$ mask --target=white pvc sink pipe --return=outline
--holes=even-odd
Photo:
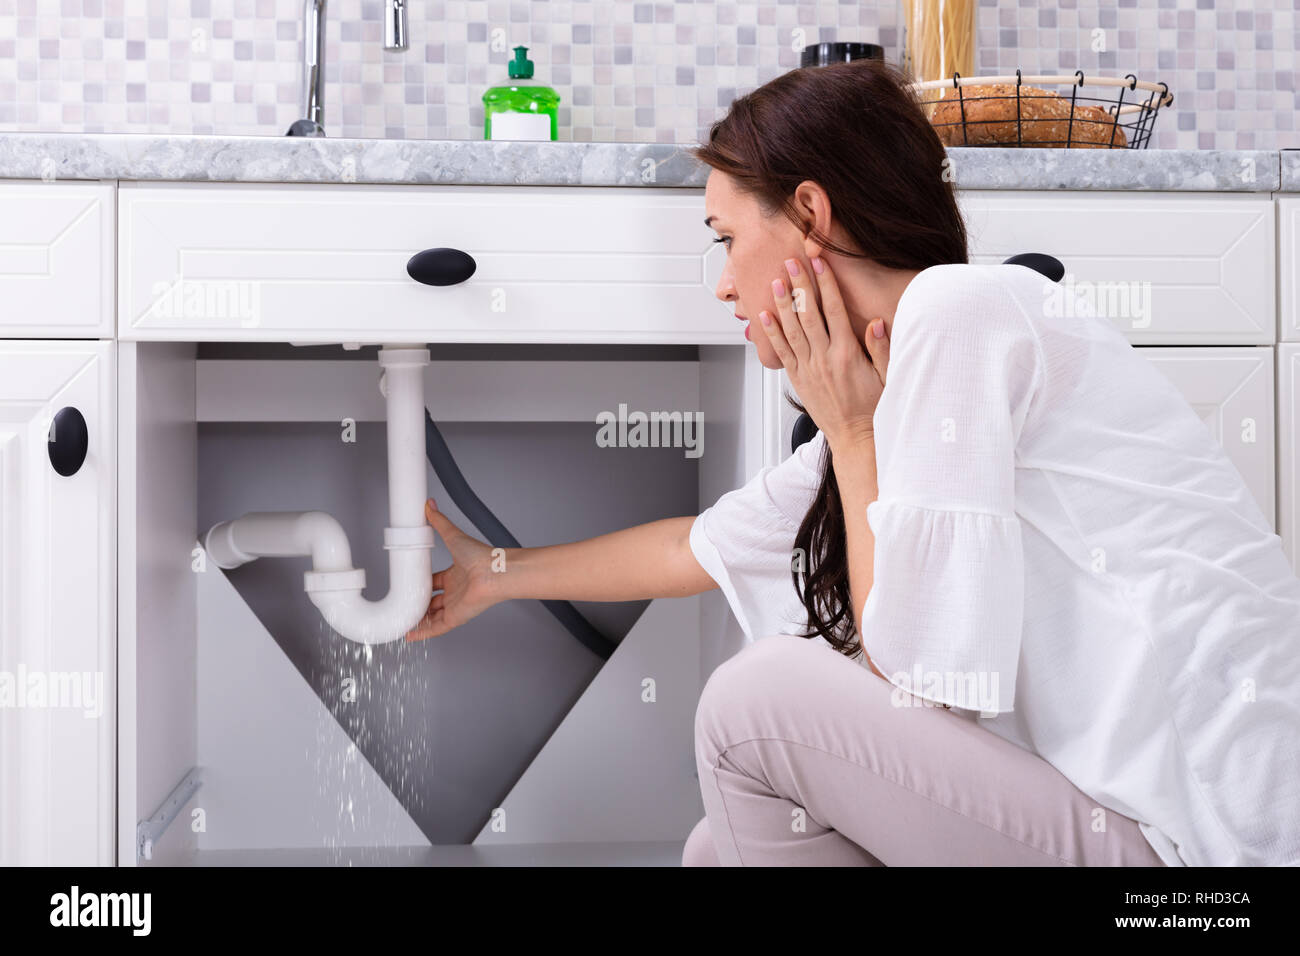
[[[205,551],[220,568],[230,569],[264,556],[311,556],[313,569],[304,573],[304,588],[329,625],[345,638],[364,644],[384,643],[401,638],[422,619],[432,595],[432,548],[436,545],[433,530],[424,519],[424,504],[427,498],[427,464],[425,442],[423,370],[429,361],[428,349],[388,345],[378,352],[383,374],[382,387],[386,396],[390,525],[384,529],[384,546],[389,555],[390,586],[387,595],[375,603],[362,597],[366,571],[353,568],[347,535],[335,519],[326,512],[252,512],[234,520],[215,524],[204,537]]]

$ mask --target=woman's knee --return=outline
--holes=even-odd
[[[757,639],[715,668],[710,678],[710,683],[716,678],[724,680],[732,676],[739,671],[746,671],[766,667],[781,666],[778,661],[792,654],[797,654],[807,649],[810,643],[809,639],[787,634],[774,634],[769,636]]]
[[[737,686],[742,687],[753,685],[754,671],[778,666],[779,659],[798,650],[806,641],[793,635],[777,634],[757,640],[718,665],[708,677],[701,694],[701,706],[717,698],[728,696]]]
[[[695,716],[695,729],[697,745],[719,737],[727,721],[739,718],[750,700],[769,706],[783,690],[797,693],[788,677],[791,673],[792,657],[806,655],[815,648],[807,647],[809,640],[794,635],[776,634],[759,639],[719,665],[708,678],[702,691]]]
[[[707,815],[697,823],[686,840],[683,851],[682,860],[682,866],[721,866],[708,826],[708,820]]]

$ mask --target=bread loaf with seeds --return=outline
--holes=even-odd
[[[959,98],[957,88],[944,88],[942,100],[933,105],[931,121],[945,146],[1018,146],[1017,128],[1019,124],[1019,145],[1038,147],[1066,147],[1068,138],[1070,148],[1126,148],[1128,143],[1123,130],[1101,106],[1077,104],[1071,110],[1071,100],[1054,92],[1031,86],[1021,86],[1017,104],[1016,84],[962,85]]]

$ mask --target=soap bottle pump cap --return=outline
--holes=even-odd
[[[515,59],[508,63],[508,73],[511,78],[532,78],[534,71],[534,64],[527,56],[527,46],[514,46]]]

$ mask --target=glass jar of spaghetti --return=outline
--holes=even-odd
[[[976,66],[976,20],[977,0],[900,0],[899,12],[901,32],[900,63],[916,82],[951,78],[955,72],[964,77],[974,76]],[[927,114],[935,108],[933,103],[927,109]],[[937,98],[930,94],[926,99]]]

